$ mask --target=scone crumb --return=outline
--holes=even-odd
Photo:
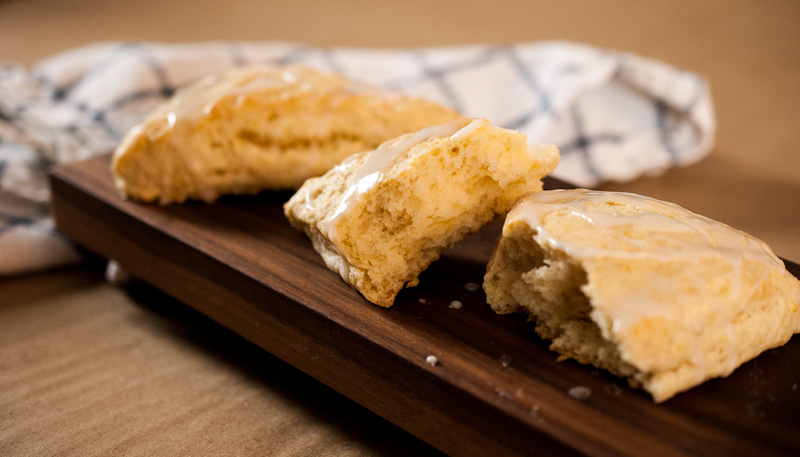
[[[501,365],[505,368],[509,367],[511,365],[512,359],[509,355],[503,354],[500,358],[499,360]]]
[[[432,366],[436,366],[438,364],[438,360],[436,356],[430,355],[426,358],[426,363]]]
[[[616,384],[609,384],[603,389],[607,392],[606,393],[614,397],[618,397],[618,396],[622,395],[623,391],[621,387],[620,387]]]
[[[428,300],[424,299],[425,298],[420,298],[418,301],[419,303],[424,304],[428,304]]]
[[[544,417],[540,411],[540,407],[538,405],[534,404],[531,409],[530,414],[531,416],[539,422],[544,422]]]
[[[477,291],[480,287],[480,285],[479,284],[470,282],[465,284],[465,289],[472,292]]]
[[[459,300],[455,300],[450,303],[449,308],[455,309],[459,309],[463,306],[462,302],[458,301]]]
[[[592,395],[592,391],[588,387],[582,386],[576,386],[568,389],[568,395],[574,399],[583,400],[588,399]]]

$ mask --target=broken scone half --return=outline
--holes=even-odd
[[[765,243],[726,225],[692,213],[676,205],[632,194],[578,190],[537,192],[521,200],[507,216],[500,241],[487,268],[484,285],[488,303],[497,313],[528,312],[542,338],[552,340],[551,349],[561,354],[560,359],[572,358],[627,378],[632,385],[644,387],[658,403],[708,379],[730,374],[735,368],[764,351],[783,344],[800,329],[800,282],[793,277]]]
[[[127,134],[115,152],[112,167],[116,185],[123,195],[143,201],[180,202],[190,199],[212,201],[224,194],[252,194],[262,190],[297,189],[307,178],[320,175],[351,154],[375,148],[384,141],[406,133],[461,117],[457,112],[426,100],[395,93],[352,81],[340,75],[299,66],[278,68],[253,66],[231,70],[221,75],[206,77],[178,92]]]
[[[528,146],[524,134],[490,125],[486,119],[462,119],[429,128],[388,141],[375,150],[351,156],[321,177],[309,179],[285,205],[285,212],[292,225],[305,231],[329,268],[341,274],[342,278],[358,290],[372,303],[385,307],[391,306],[398,292],[405,286],[416,286],[420,273],[446,249],[470,233],[476,231],[495,217],[507,213],[515,199],[527,192],[541,189],[541,178],[553,171],[560,159],[555,146]]]

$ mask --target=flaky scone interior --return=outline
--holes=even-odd
[[[537,192],[520,201],[506,218],[502,236],[487,268],[484,284],[488,302],[497,313],[527,312],[542,337],[552,341],[551,347],[563,359],[571,358],[610,371],[647,390],[658,403],[711,378],[729,375],[734,369],[764,351],[786,343],[794,333],[800,332],[800,281],[793,277],[765,243],[726,225],[692,213],[676,205],[632,194],[581,190]]]
[[[223,194],[251,194],[264,190],[297,189],[307,178],[320,175],[351,154],[375,148],[384,141],[406,133],[461,117],[457,112],[429,101],[384,90],[352,81],[340,75],[297,66],[276,68],[252,65],[205,78],[176,93],[174,97],[151,113],[142,124],[127,134],[115,152],[112,167],[116,185],[123,195],[139,200],[169,203],[195,199],[213,201]]]
[[[447,248],[510,209],[512,202],[525,193],[541,189],[541,178],[553,171],[559,160],[558,150],[552,146],[528,146],[525,134],[490,125],[486,119],[462,119],[429,128],[388,141],[375,150],[350,157],[321,177],[309,179],[285,206],[286,215],[294,226],[306,232],[328,266],[375,304],[386,307],[391,306],[398,292],[405,286],[416,286],[418,275]]]

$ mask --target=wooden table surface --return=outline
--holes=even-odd
[[[601,2],[405,2],[237,1],[30,1],[0,0],[0,58],[29,64],[67,48],[102,40],[197,41],[215,39],[281,39],[328,46],[419,46],[568,39],[656,58],[705,76],[710,81],[718,122],[717,144],[709,157],[694,165],[630,183],[608,183],[602,188],[630,191],[668,200],[746,231],[768,242],[780,256],[800,261],[800,105],[800,5],[795,1]],[[104,284],[101,268],[91,266],[0,280],[0,455],[198,455],[202,454],[361,455],[436,455],[435,450],[184,306],[141,284],[125,290]]]

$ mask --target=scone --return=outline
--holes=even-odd
[[[632,385],[645,388],[658,403],[713,377],[727,376],[738,366],[768,349],[786,343],[794,333],[800,332],[800,281],[793,277],[765,243],[726,225],[692,213],[676,205],[632,194],[580,190],[537,192],[521,200],[507,216],[502,237],[487,268],[484,284],[488,302],[496,313],[528,312],[542,338],[552,340],[551,349],[561,354],[560,359],[572,358],[628,378]]]
[[[235,69],[219,76],[209,76],[176,93],[174,97],[151,113],[142,124],[129,132],[116,150],[112,165],[116,185],[123,195],[144,201],[181,202],[190,199],[213,201],[223,194],[250,194],[263,190],[296,189],[309,177],[320,175],[349,155],[374,148],[386,140],[433,125],[462,117],[457,112],[425,100],[402,95],[351,81],[340,75],[299,67],[272,68],[257,66]]]
[[[391,306],[398,292],[405,286],[416,286],[418,275],[448,247],[493,219],[497,215],[506,213],[515,199],[527,192],[541,189],[541,178],[553,171],[559,159],[555,146],[528,146],[525,134],[492,126],[484,119],[462,119],[429,128],[388,141],[375,150],[351,156],[321,177],[309,179],[285,205],[285,212],[292,225],[305,231],[329,268],[337,272],[372,303],[385,307]]]

